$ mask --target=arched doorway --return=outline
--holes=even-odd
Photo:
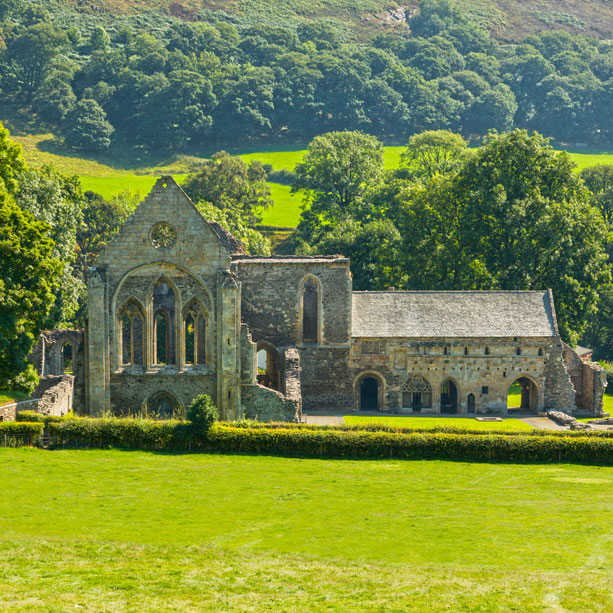
[[[370,376],[363,378],[360,384],[360,410],[369,410],[373,411],[379,409],[379,382],[375,377]]]
[[[270,345],[262,343],[257,345],[257,382],[261,385],[268,387],[272,389],[279,390],[279,369],[278,364],[279,362],[277,349]]]
[[[66,342],[62,347],[61,353],[62,371],[63,374],[73,374],[73,368],[74,350],[73,346],[71,342]]]
[[[467,395],[467,412],[470,413],[475,413],[475,395],[471,393]]]
[[[509,386],[507,396],[507,410],[512,409],[530,412],[538,410],[538,391],[533,381],[526,377],[520,377]]]
[[[143,408],[147,417],[157,419],[179,419],[185,417],[183,408],[177,399],[172,395],[165,391],[161,391],[154,394],[147,399]]]
[[[441,385],[441,399],[440,401],[441,413],[450,414],[456,414],[458,411],[458,392],[456,384],[452,380],[448,379]]]

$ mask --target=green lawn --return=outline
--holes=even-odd
[[[335,461],[223,455],[174,455],[113,451],[49,451],[0,448],[0,609],[27,611],[354,611],[610,611],[612,602],[613,536],[609,521],[613,507],[613,468],[566,465],[497,465],[434,461]]]
[[[604,411],[607,412],[611,413],[613,416],[613,392],[609,393],[604,394]]]
[[[22,392],[16,392],[4,390],[0,390],[0,406],[7,404],[11,404],[17,402],[28,399],[29,395]]]
[[[107,198],[126,190],[139,192],[143,198],[149,193],[159,175],[148,175],[126,174],[125,175],[111,176],[99,177],[101,176],[81,176],[80,178],[84,190],[90,190],[98,193]],[[187,174],[182,173],[173,175],[177,183],[181,184],[186,180]]]
[[[394,427],[428,429],[453,427],[457,428],[475,430],[518,431],[531,431],[535,428],[520,420],[513,418],[506,418],[501,422],[484,422],[478,421],[473,418],[453,417],[402,416],[382,416],[348,415],[344,417],[345,424],[352,425],[371,423],[385,424]]]

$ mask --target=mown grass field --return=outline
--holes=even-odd
[[[180,156],[165,160],[160,160],[157,166],[138,165],[134,160],[120,160],[114,165],[109,159],[104,163],[72,155],[62,155],[53,152],[53,134],[30,135],[12,134],[13,138],[22,145],[27,162],[34,167],[49,163],[63,172],[80,176],[84,189],[98,192],[107,198],[126,190],[137,192],[143,197],[147,195],[157,178],[163,174],[172,174],[180,184],[184,181],[188,172],[192,171],[204,158]],[[275,205],[262,213],[262,225],[281,227],[296,227],[300,220],[302,197],[298,195],[291,195],[289,186],[273,183],[269,184]],[[302,159],[305,149],[292,150],[249,152],[245,153],[235,152],[247,161],[258,160],[265,164],[271,164],[274,170],[292,170]],[[570,152],[579,169],[599,163],[613,164],[613,152],[591,152]],[[389,146],[384,148],[384,162],[387,169],[398,167],[404,146]]]
[[[335,461],[223,455],[178,455],[113,451],[52,451],[0,448],[0,610],[61,611],[444,611],[609,611],[613,605],[613,533],[609,524],[613,505],[613,468],[566,465],[498,465],[435,461]]]
[[[426,429],[443,428],[458,428],[479,431],[534,431],[533,427],[519,419],[511,418],[506,418],[501,422],[480,422],[471,417],[448,417],[408,416],[384,416],[348,415],[343,418],[347,424],[352,425],[371,423],[385,424],[393,427]]]

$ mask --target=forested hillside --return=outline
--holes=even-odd
[[[378,0],[336,1],[323,3],[238,1],[233,3],[163,2],[80,2],[2,0],[0,8],[4,46],[0,52],[0,118],[26,117],[32,127],[53,130],[68,149],[92,152],[108,149],[199,153],[252,144],[299,144],[330,130],[360,129],[388,142],[405,143],[410,135],[429,129],[450,129],[477,140],[492,129],[503,131],[517,127],[537,130],[561,143],[608,145],[612,140],[613,47],[596,24],[612,24],[610,3],[594,1],[593,21],[580,28],[572,18],[551,20],[518,44],[505,44],[505,38],[524,35],[512,26],[513,20],[493,3],[479,1],[423,0],[419,6],[399,9]],[[323,21],[307,18],[328,15]]]

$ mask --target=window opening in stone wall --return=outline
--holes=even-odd
[[[168,363],[168,321],[167,314],[163,312],[158,312],[155,318],[154,332],[155,342],[155,363],[159,365],[164,365]]]
[[[490,351],[489,347],[485,347],[485,355],[490,355]]]
[[[526,377],[520,377],[509,386],[507,396],[507,410],[518,410],[522,412],[536,411],[538,407],[538,395],[535,384],[531,380]]]
[[[73,374],[73,348],[72,343],[68,342],[63,345],[61,358],[62,360],[62,372],[68,374]]]
[[[153,293],[153,309],[154,325],[153,336],[154,364],[176,364],[175,314],[175,294],[172,288],[165,281],[160,281],[156,286]]]
[[[421,375],[415,375],[408,378],[402,388],[402,408],[410,408],[414,412],[420,412],[424,408],[431,408],[432,404],[432,388],[429,382]]]
[[[457,387],[453,381],[447,380],[441,385],[441,413],[456,414],[458,407],[458,394]]]
[[[364,411],[370,410],[375,411],[379,409],[379,402],[378,398],[379,392],[379,381],[374,377],[365,377],[360,383],[360,408]]]
[[[206,352],[207,330],[205,317],[201,314],[199,314],[196,319],[196,326],[195,330],[196,334],[195,339],[195,348],[196,352],[195,356],[197,364],[205,365],[207,360]]]
[[[541,357],[544,355],[544,352],[542,348],[539,348],[538,352],[538,356]]]
[[[449,355],[449,351],[448,347],[444,347],[444,355]]]
[[[516,355],[519,355],[517,356],[521,355],[521,348],[517,347],[516,350]]]
[[[257,381],[259,384],[272,389],[279,390],[279,379],[278,360],[275,351],[266,347],[263,347],[257,351]]]
[[[195,323],[192,315],[189,313],[185,319],[185,364],[195,364]]]
[[[475,413],[475,395],[471,393],[470,393],[467,398],[467,412],[470,413]]]
[[[465,347],[464,350],[464,355],[468,355],[469,354],[469,350],[468,347]]]
[[[317,283],[314,279],[308,279],[304,284],[302,302],[303,313],[302,314],[303,324],[302,337],[303,343],[314,344],[318,343],[319,329],[319,295]]]
[[[185,412],[181,407],[177,400],[171,395],[163,391],[161,391],[154,394],[147,399],[144,408],[144,412],[148,417],[156,419],[185,419]]]
[[[489,393],[489,386],[482,386],[481,394],[482,393],[484,395],[488,395]]]
[[[123,311],[123,315],[120,321],[121,365],[143,365],[144,320],[139,311],[139,308],[134,304],[129,304]]]

